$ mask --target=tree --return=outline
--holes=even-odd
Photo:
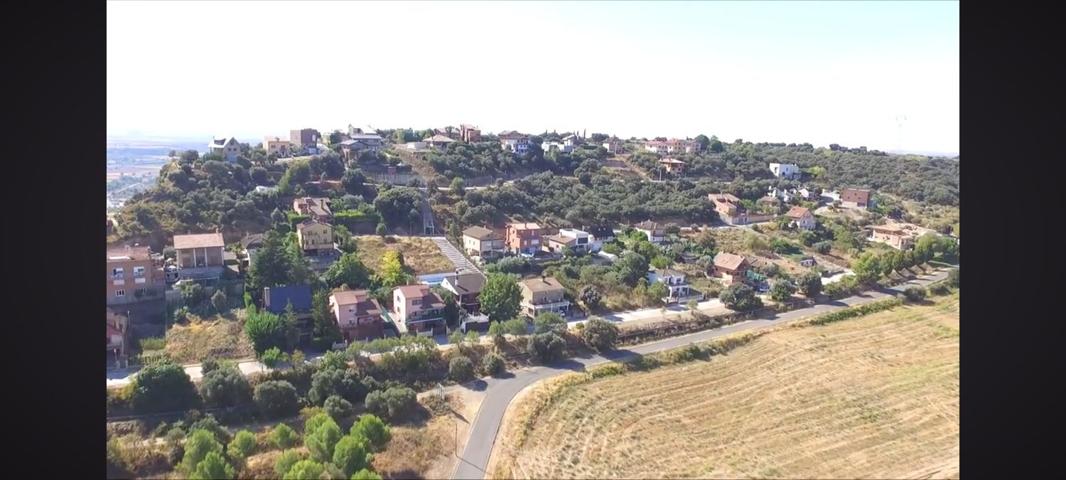
[[[434,287],[433,291],[439,295],[444,302],[444,308],[442,312],[442,315],[449,328],[454,328],[458,326],[461,315],[460,307],[456,300],[456,296],[452,292],[439,287]]]
[[[651,265],[658,269],[665,269],[671,266],[673,262],[672,260],[664,255],[657,255],[651,259]]]
[[[506,368],[506,365],[502,357],[498,353],[490,352],[482,358],[482,370],[486,375],[496,376],[504,372]]]
[[[347,193],[353,195],[362,195],[365,190],[366,176],[358,169],[347,169],[344,173],[341,179],[342,185]]]
[[[391,289],[409,283],[410,276],[406,271],[402,256],[398,251],[392,250],[388,250],[384,253],[381,266],[378,273],[378,281],[383,287]]]
[[[278,418],[295,414],[299,407],[297,393],[292,384],[286,381],[266,381],[256,386],[253,397],[258,409],[268,418]]]
[[[184,410],[197,406],[200,399],[190,378],[181,366],[165,361],[160,363],[147,366],[141,370],[132,382],[132,392],[130,398],[130,403],[134,411],[141,413],[148,413]]]
[[[275,462],[274,470],[277,475],[277,478],[284,478],[296,463],[306,459],[305,455],[299,451],[295,450],[284,450]]]
[[[787,280],[783,279],[775,282],[771,288],[771,298],[776,301],[782,302],[790,299],[797,289],[797,287]]]
[[[298,434],[290,427],[284,423],[280,423],[272,430],[270,440],[271,438],[272,443],[280,449],[286,449],[295,445],[299,438]],[[278,475],[284,475],[282,473]]]
[[[192,283],[183,283],[178,288],[181,293],[183,303],[191,309],[194,309],[200,306],[207,298],[206,292],[200,283],[190,282]]]
[[[354,289],[361,289],[369,287],[371,274],[369,270],[358,257],[355,253],[345,253],[334,263],[330,266],[322,277],[328,288],[333,289],[346,285]]]
[[[628,285],[633,286],[641,279],[646,277],[648,270],[648,262],[645,256],[635,252],[627,252],[615,263],[614,268],[618,275],[619,279]]]
[[[458,356],[451,359],[449,363],[449,377],[456,382],[464,382],[473,378],[474,374],[474,367],[472,361],[465,356]]]
[[[754,290],[748,285],[741,283],[735,283],[722,290],[719,296],[724,305],[731,309],[741,311],[747,311],[761,306],[761,300],[755,294]]]
[[[351,476],[350,480],[382,480],[382,477],[376,473],[370,470],[364,468]]]
[[[456,177],[451,181],[450,188],[452,194],[459,198],[463,198],[465,194],[465,181],[460,177]]]
[[[954,268],[949,270],[947,280],[948,284],[953,287],[959,287],[959,268]]]
[[[904,290],[904,296],[908,301],[913,302],[920,302],[926,298],[927,294],[926,289],[919,286],[911,286]]]
[[[245,322],[245,331],[251,341],[256,352],[261,354],[272,347],[283,348],[287,346],[288,340],[288,327],[281,317],[272,313],[265,311],[254,312],[256,313],[249,312],[248,317]]]
[[[567,326],[566,322],[559,314],[552,312],[543,312],[535,317],[534,322],[534,333],[542,333],[553,332],[560,333],[566,330]]]
[[[516,279],[511,275],[499,273],[489,273],[479,296],[481,311],[491,319],[499,321],[513,318],[518,314],[521,295]]]
[[[247,430],[241,430],[235,434],[227,447],[227,453],[231,459],[242,461],[253,453],[256,447],[256,436],[251,432]]]
[[[654,303],[658,304],[665,301],[662,299],[669,297],[669,288],[662,282],[657,281],[648,287],[647,291],[647,295]]]
[[[381,417],[396,419],[410,412],[414,407],[417,402],[415,393],[412,389],[405,387],[391,387],[383,391],[374,391],[367,395],[365,403],[367,410]]]
[[[376,227],[375,229],[375,233],[383,238],[386,236],[387,232],[387,228],[384,222],[379,222]]]
[[[202,461],[197,464],[195,468],[187,478],[194,480],[217,480],[222,479],[227,480],[235,478],[235,471],[233,467],[228,464],[220,453],[216,452],[209,452]]]
[[[284,360],[284,353],[275,346],[268,349],[260,355],[260,361],[269,368],[275,368],[277,364]]]
[[[213,407],[228,407],[245,404],[252,400],[252,390],[247,380],[235,366],[228,366],[215,369],[204,375],[200,387],[200,394],[206,406]]]
[[[324,403],[324,411],[337,421],[339,421],[351,415],[353,411],[353,407],[351,403],[338,395],[329,396]]]
[[[822,283],[821,276],[817,272],[811,271],[807,271],[797,277],[797,286],[800,293],[809,298],[814,297],[821,293],[823,285]]]
[[[189,433],[184,444],[184,454],[180,466],[181,469],[186,472],[194,472],[197,466],[205,459],[208,454],[213,453],[221,455],[223,448],[212,432],[202,429],[194,429]]]
[[[382,451],[391,439],[391,432],[389,427],[378,417],[372,414],[365,414],[360,416],[357,422],[351,427],[350,434],[356,436],[361,436],[367,439],[369,447],[371,451]]]
[[[300,460],[291,466],[287,473],[283,476],[283,480],[302,480],[319,479],[325,471],[325,467],[321,464],[312,460]]]
[[[340,439],[342,434],[339,427],[333,419],[326,416],[324,421],[308,433],[306,428],[304,442],[311,454],[312,459],[323,462],[328,461],[332,458],[335,446]]]
[[[528,353],[536,357],[543,363],[548,363],[556,360],[561,359],[565,346],[565,341],[557,334],[552,332],[550,333],[543,333],[534,335],[528,345]]]
[[[580,291],[579,298],[584,305],[590,310],[598,307],[602,301],[602,294],[592,285],[584,285]]]
[[[694,139],[700,146],[700,150],[705,150],[710,146],[711,142],[710,138],[702,134],[698,134]]]
[[[584,323],[584,327],[581,333],[583,340],[589,347],[601,352],[612,349],[616,344],[619,331],[617,326],[612,323],[597,317],[593,317]]]
[[[222,289],[217,289],[215,293],[211,296],[211,303],[215,310],[220,314],[222,314],[228,311],[228,299],[226,295]]]
[[[369,451],[366,438],[358,435],[349,435],[342,438],[337,444],[335,448],[332,460],[334,465],[338,467],[344,474],[347,477],[359,470],[366,468],[369,462]]]
[[[314,294],[312,298],[312,307],[311,311],[313,326],[313,340],[321,346],[328,346],[342,339],[340,330],[336,323],[328,303],[328,292],[324,291],[319,291]]]
[[[366,388],[359,378],[345,370],[337,368],[323,368],[312,375],[311,386],[307,394],[308,401],[314,405],[322,405],[331,396],[337,395],[343,398],[359,401],[366,393]]]
[[[867,252],[852,262],[852,269],[860,284],[864,284],[869,283],[877,279],[880,275],[880,266],[878,257],[871,252]]]

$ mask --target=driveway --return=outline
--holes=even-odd
[[[902,291],[912,285],[924,285],[946,278],[947,272],[938,272],[885,290],[890,293],[872,291],[825,304],[821,304],[730,325],[724,327],[661,340],[628,348],[582,358],[572,358],[555,364],[524,369],[514,372],[510,378],[488,378],[483,380],[485,397],[471,427],[469,439],[453,475],[454,479],[482,479],[504,415],[511,401],[521,390],[534,383],[566,372],[581,371],[590,366],[609,361],[615,361],[676,348],[694,343],[703,342],[733,333],[771,327],[788,321],[874,301]]]

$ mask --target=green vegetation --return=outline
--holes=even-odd
[[[499,273],[488,273],[486,282],[479,296],[481,307],[481,312],[486,315],[492,320],[500,321],[513,318],[518,314],[521,295],[516,278],[510,275]]]
[[[137,413],[145,413],[179,411],[197,407],[201,401],[191,380],[182,367],[166,360],[157,364],[144,367],[134,379],[131,385],[130,405]]]
[[[593,317],[584,323],[584,327],[580,333],[585,344],[597,351],[603,352],[612,349],[616,345],[619,331],[616,325],[603,319],[597,317]]]

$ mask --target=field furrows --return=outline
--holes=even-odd
[[[958,476],[958,301],[944,300],[934,306],[906,307],[820,327],[785,329],[765,336],[725,356],[645,372],[609,377],[563,390],[537,420],[513,461],[515,474],[541,478],[577,477],[622,478],[647,477],[911,477],[942,477]]]

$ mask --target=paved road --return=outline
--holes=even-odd
[[[569,359],[557,364],[519,370],[507,378],[489,378],[484,380],[485,397],[471,427],[469,440],[453,475],[454,479],[480,479],[486,476],[484,469],[487,464],[507,407],[518,392],[534,383],[566,372],[581,371],[592,365],[676,348],[693,343],[702,342],[733,333],[769,327],[780,323],[868,302],[887,297],[890,293],[869,292],[829,303],[777,314],[766,318],[742,322],[724,327],[666,339],[590,357]],[[940,271],[889,289],[897,293],[914,284],[923,285],[946,278],[947,272]]]

